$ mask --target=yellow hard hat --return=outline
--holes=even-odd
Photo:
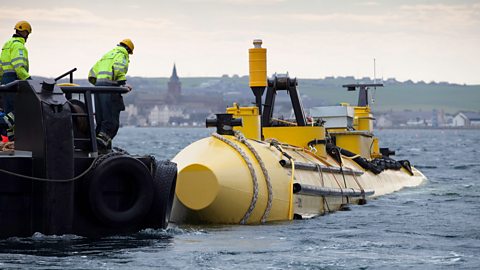
[[[133,42],[129,39],[125,39],[121,41],[120,44],[122,44],[126,46],[130,49],[129,54],[133,54],[134,46]]]
[[[26,21],[21,21],[17,22],[14,29],[20,31],[26,31],[30,34],[32,32],[32,28],[30,24]]]

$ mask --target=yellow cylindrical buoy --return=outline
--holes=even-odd
[[[254,48],[249,49],[249,68],[250,76],[249,87],[266,87],[267,85],[266,53],[266,49],[261,47],[262,41],[263,40],[257,39],[253,41]]]
[[[179,153],[173,159],[178,167],[178,173],[176,187],[176,199],[174,203],[171,218],[172,222],[182,223],[186,222],[199,223],[239,224],[243,220],[248,224],[261,223],[264,216],[267,221],[284,220],[289,220],[289,210],[292,204],[290,183],[293,177],[278,163],[282,157],[277,149],[259,141],[247,140],[261,159],[256,158],[253,151],[248,149],[245,143],[239,141],[233,136],[212,135],[211,137],[200,140],[192,144]],[[262,162],[269,176],[269,182],[262,169],[260,161]]]

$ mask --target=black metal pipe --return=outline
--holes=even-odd
[[[64,93],[83,93],[87,91],[90,91],[95,94],[96,93],[127,93],[128,89],[124,87],[114,86],[97,86],[93,87],[69,86],[60,86],[60,87]]]
[[[321,187],[297,183],[294,183],[293,188],[293,192],[294,194],[314,196],[339,196],[358,197],[369,196],[374,195],[375,191],[373,190],[358,190],[351,188],[343,188]]]
[[[233,127],[236,126],[242,126],[242,118],[233,118],[233,114],[222,113],[220,114],[216,114],[217,118],[215,119],[206,119],[206,127],[217,127],[217,133],[221,135],[234,135]]]
[[[54,79],[56,81],[57,81],[68,75],[70,75],[70,83],[73,83],[73,71],[74,73],[77,69],[78,68],[74,68],[70,70]]]
[[[12,82],[11,82],[4,85],[0,85],[0,92],[8,93],[12,93],[16,92],[18,87],[17,86],[19,81],[17,80]]]

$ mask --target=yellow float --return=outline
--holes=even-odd
[[[306,118],[297,88],[297,80],[286,75],[275,75],[267,81],[266,70],[266,49],[261,48],[262,40],[254,40],[254,48],[249,50],[250,62],[250,85],[256,97],[256,106],[244,107],[235,104],[215,119],[207,119],[207,127],[215,126],[217,130],[212,136],[196,141],[178,153],[173,160],[178,165],[178,177],[171,221],[178,223],[217,224],[257,224],[266,222],[291,220],[295,218],[309,218],[338,210],[347,209],[349,204],[365,204],[367,199],[397,191],[403,188],[417,186],[427,178],[407,161],[397,161],[389,157],[394,152],[379,147],[378,139],[372,133],[372,116],[368,102],[368,88],[382,86],[378,84],[362,84],[344,85],[350,90],[360,89],[358,106],[343,105],[323,108],[314,108],[311,112],[312,118]],[[277,91],[287,91],[291,99],[296,121],[273,119],[273,110]],[[262,97],[266,88],[267,92],[263,103]]]

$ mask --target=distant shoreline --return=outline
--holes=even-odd
[[[378,127],[374,128],[374,131],[383,130],[400,130],[405,129],[412,130],[416,129],[427,130],[429,129],[434,130],[480,130],[480,126],[478,127]],[[207,128],[204,126],[121,126],[121,128]]]
[[[378,127],[374,128],[374,130],[393,129],[410,129],[408,130],[415,129],[423,129],[442,130],[476,130],[480,129],[480,126],[476,127],[430,127],[426,126],[428,127]]]

